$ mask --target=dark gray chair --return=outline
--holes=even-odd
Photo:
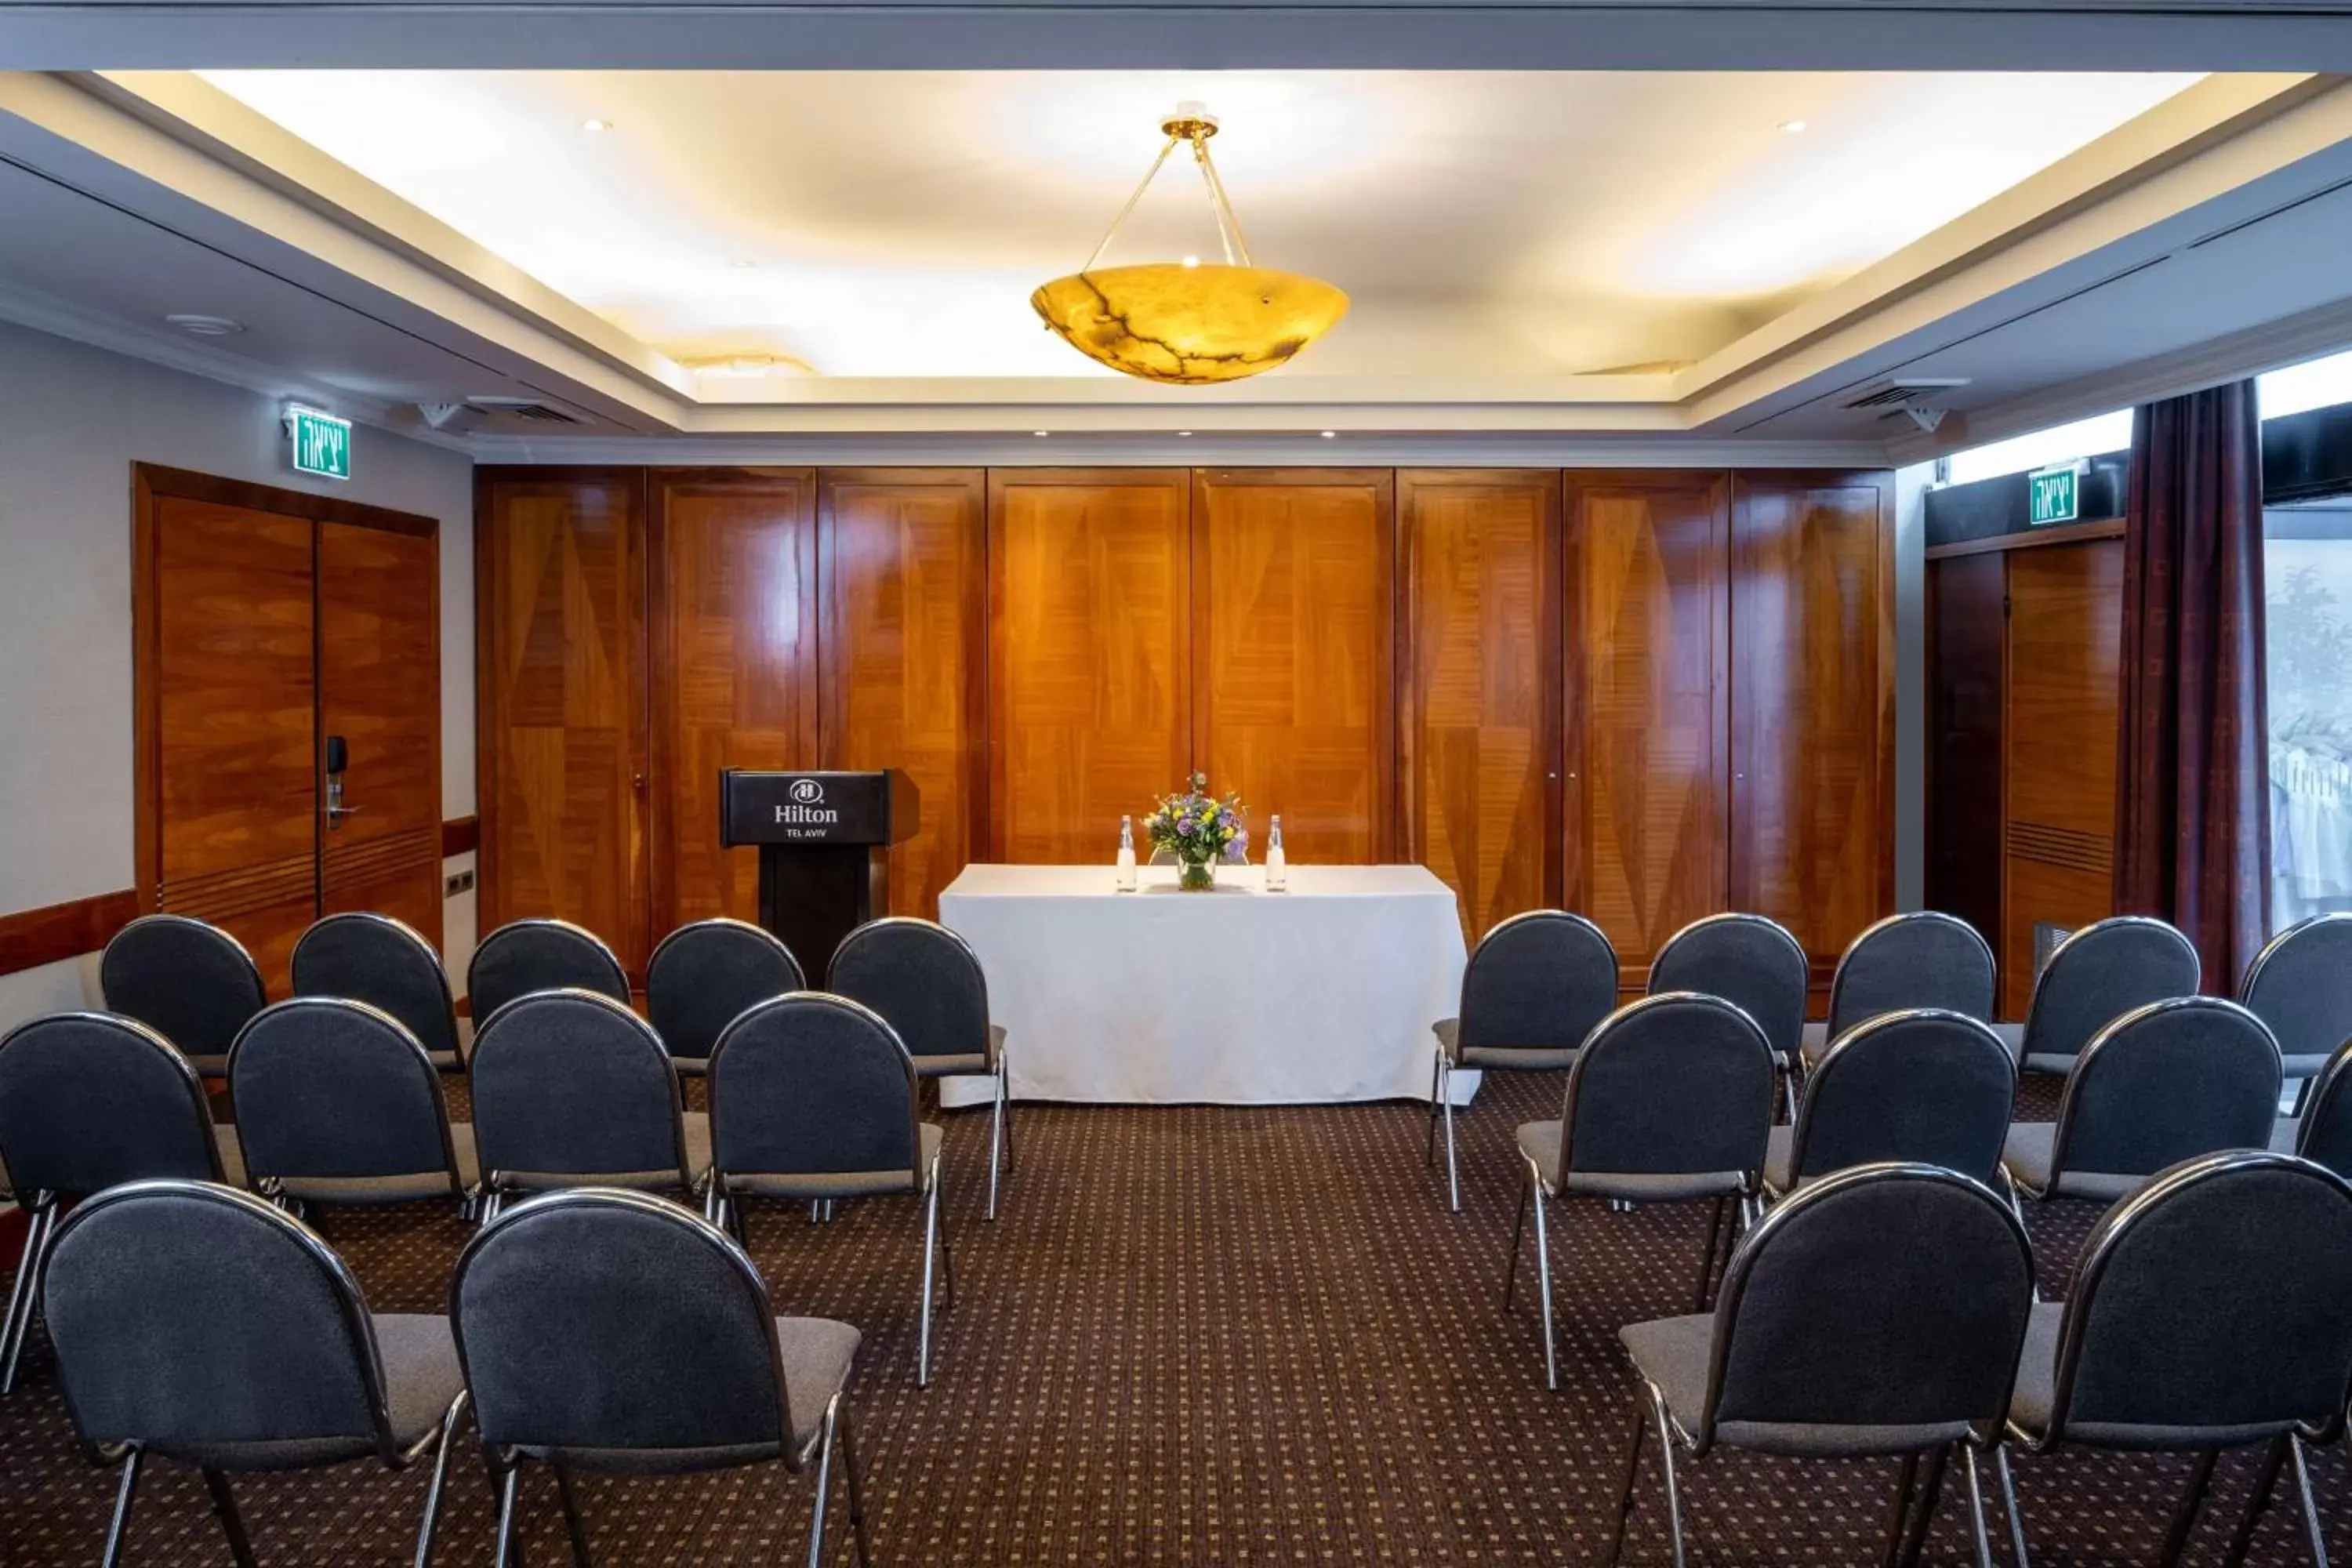
[[[102,1563],[118,1563],[142,1463],[152,1454],[199,1466],[238,1568],[252,1568],[254,1559],[228,1479],[232,1474],[315,1468],[370,1458],[400,1470],[431,1455],[432,1470],[415,1560],[423,1568],[431,1556],[450,1449],[467,1404],[447,1319],[436,1315],[373,1314],[343,1262],[307,1226],[249,1194],[197,1182],[155,1179],[111,1188],[82,1203],[60,1228],[49,1269],[47,1313],[66,1407],[93,1461],[122,1467]]]
[[[977,1075],[991,1079],[993,1097],[986,1218],[996,1218],[1000,1172],[1013,1169],[1013,1153],[1007,1036],[991,1021],[984,973],[976,954],[961,936],[933,921],[898,916],[866,923],[845,936],[830,962],[827,988],[869,1006],[890,1025],[909,1052],[920,1079]]]
[[[1866,928],[1848,944],[1833,972],[1827,1016],[1803,1025],[1801,1054],[1803,1068],[1809,1072],[1830,1043],[1868,1018],[1883,1014],[1923,1008],[1948,1011],[1990,1023],[1997,1009],[1997,961],[1988,942],[1969,923],[1940,911],[1920,910],[1889,916]]]
[[[800,964],[781,939],[760,927],[734,919],[716,918],[693,922],[669,932],[654,950],[646,972],[647,1016],[683,1074],[700,1076],[712,1047],[728,1023],[754,1004],[806,988]]]
[[[1990,1185],[2002,1183],[2002,1153],[2016,1100],[2016,1062],[1991,1026],[1976,1017],[1948,1010],[1920,1008],[1875,1014],[1842,1034],[1818,1059],[1807,1079],[1794,1122],[1772,1128],[1763,1178],[1764,1189],[1777,1199],[1838,1170],[1882,1162],[1908,1162],[1944,1167]]]
[[[149,1026],[187,1056],[202,1077],[224,1077],[227,1051],[238,1030],[268,1003],[263,979],[248,952],[226,930],[178,914],[150,914],[131,921],[107,943],[100,959],[100,980],[104,1006],[110,1012]]]
[[[2130,1194],[2146,1177],[2184,1160],[2225,1149],[2267,1149],[2273,1135],[2282,1080],[2278,1047],[2260,1020],[2234,1002],[2192,995],[2143,1005],[2104,1026],[2080,1053],[2064,1086],[2056,1122],[2015,1123],[2009,1132],[2002,1158],[2016,1186],[2032,1198],[2086,1198],[2110,1202]]]
[[[2174,927],[2148,916],[2116,916],[2077,929],[2056,946],[2035,980],[2025,1022],[2015,1033],[2023,1070],[2064,1074],[2089,1041],[2114,1020],[2147,1004],[2198,994],[2200,981],[2196,948]]]
[[[827,1205],[845,1198],[906,1194],[919,1199],[924,1211],[917,1363],[919,1387],[929,1383],[935,1256],[944,1266],[947,1305],[953,1304],[952,1259],[945,1231],[940,1127],[919,1120],[916,1061],[886,1018],[861,1003],[835,994],[799,993],[755,1005],[727,1026],[710,1058],[709,1081],[714,1157],[705,1215],[741,1232],[743,1199],[766,1198]]]
[[[449,1197],[469,1215],[479,1176],[471,1125],[449,1121],[437,1067],[420,1041],[392,1015],[362,1002],[339,997],[297,997],[265,1009],[241,1031],[230,1053],[228,1076],[248,1178],[266,1195],[292,1205],[376,1205]]]
[[[1452,1088],[1454,1071],[1564,1071],[1571,1066],[1586,1037],[1616,1007],[1619,984],[1618,957],[1604,933],[1585,917],[1554,909],[1516,914],[1496,925],[1481,938],[1465,970],[1458,1015],[1432,1025],[1435,1039],[1426,1164],[1434,1163],[1437,1125],[1444,1121],[1449,1205],[1457,1214],[1461,1208]]]
[[[1957,1447],[1966,1465],[1978,1563],[1990,1568],[1990,1553],[1976,1457],[1979,1447],[1997,1448],[2032,1308],[2032,1258],[2026,1236],[2004,1201],[1980,1184],[1946,1169],[1916,1163],[1880,1163],[1848,1169],[1812,1184],[1773,1211],[1743,1241],[1728,1264],[1714,1313],[1631,1324],[1620,1334],[1643,1385],[1608,1563],[1618,1563],[1646,1431],[1656,1430],[1674,1563],[1681,1568],[1685,1555],[1674,1449],[1678,1442],[1696,1460],[1720,1445],[1781,1456],[1820,1458],[1902,1457],[1888,1562],[1915,1556],[1934,1512],[1947,1457]],[[1921,1458],[1931,1466],[1925,1489],[1916,1487]]]
[[[677,1192],[698,1198],[709,1166],[709,1127],[707,1115],[684,1111],[677,1073],[667,1051],[650,1026],[618,1001],[589,990],[567,988],[528,994],[499,1008],[479,1029],[469,1063],[474,1132],[487,1220],[515,1193],[590,1185]]]
[[[2037,1453],[2069,1445],[2130,1451],[2195,1452],[2199,1457],[2163,1549],[2162,1563],[2177,1563],[2201,1510],[2220,1450],[2267,1442],[2271,1452],[2227,1561],[2242,1562],[2257,1512],[2283,1465],[2291,1458],[2313,1559],[2326,1563],[2303,1447],[2338,1436],[2352,1387],[2352,1184],[2309,1161],[2265,1151],[2240,1150],[2204,1156],[2165,1169],[2104,1215],[2084,1244],[2063,1304],[2036,1305],[2007,1423],[2011,1440]],[[2000,1460],[2020,1568],[2028,1562],[2004,1455]]]
[[[572,988],[604,995],[625,1005],[632,999],[626,973],[612,950],[592,933],[572,923],[550,918],[514,921],[495,930],[478,945],[468,963],[467,994],[478,1033],[502,1006],[516,999],[537,991]]]
[[[517,1205],[480,1231],[459,1258],[450,1289],[451,1322],[499,1492],[497,1563],[511,1561],[521,1462],[542,1461],[554,1471],[577,1568],[591,1564],[587,1530],[572,1487],[572,1471],[667,1475],[780,1462],[794,1473],[816,1468],[808,1562],[822,1564],[829,1477],[837,1436],[847,1475],[851,1519],[861,1568],[868,1563],[858,1457],[845,1388],[861,1337],[855,1327],[830,1320],[777,1317],[761,1277],[740,1247],[688,1211],[643,1194],[581,1189]]]
[[[1795,1117],[1794,1075],[1799,1060],[1811,983],[1811,964],[1802,946],[1785,927],[1761,915],[1734,912],[1706,917],[1679,930],[1660,948],[1651,965],[1647,993],[1693,992],[1725,998],[1748,1015],[1762,1032],[1779,1072],[1789,1117]]]
[[[2271,1144],[2273,1150],[2296,1153],[2352,1180],[2352,1040],[2348,1040],[2329,1058],[2316,1075],[2306,1082],[2299,1117],[2279,1120]]]
[[[438,1071],[461,1071],[461,1037],[449,981],[438,953],[415,930],[392,917],[371,912],[345,912],[327,916],[309,927],[293,950],[290,965],[292,990],[296,996],[341,997],[368,1004],[391,1016],[417,1038]]]
[[[61,1203],[142,1178],[163,1176],[241,1184],[245,1174],[233,1129],[214,1124],[205,1093],[188,1058],[153,1028],[132,1020],[97,1013],[68,1013],[32,1020],[0,1037],[0,1161],[30,1222],[4,1321],[0,1320],[0,1394],[14,1390],[24,1342],[40,1307],[45,1266],[53,1246]]]
[[[1695,993],[1669,993],[1642,998],[1611,1015],[1590,1034],[1570,1068],[1562,1120],[1522,1124],[1516,1136],[1527,1172],[1507,1262],[1505,1305],[1511,1301],[1519,1237],[1532,1200],[1548,1388],[1558,1386],[1546,1216],[1548,1200],[1566,1194],[1638,1203],[1711,1201],[1715,1206],[1697,1289],[1703,1303],[1727,1206],[1737,1199],[1745,1217],[1759,1184],[1773,1114],[1774,1066],[1769,1047],[1754,1021],[1727,1000]]]
[[[2281,1049],[2285,1079],[2308,1085],[2352,1035],[2352,912],[2336,911],[2313,917],[2275,934],[2248,965],[2237,998],[2270,1028]]]

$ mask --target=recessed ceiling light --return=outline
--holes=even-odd
[[[731,268],[738,269],[753,269],[757,264],[752,260],[746,258],[732,259],[729,264]]]
[[[1777,129],[1784,133],[1792,135],[1803,133],[1808,128],[1808,121],[1801,118],[1781,122]]]
[[[1336,439],[1337,432],[1333,430],[1324,430],[1318,433],[1323,439]]]
[[[1194,433],[1190,430],[1181,430],[1176,433],[1182,437],[1191,437]]]
[[[1045,430],[1041,429],[1033,431],[1033,436],[1041,438],[1048,437],[1050,433]]]
[[[1201,263],[1201,258],[1196,255],[1186,255],[1181,259],[1181,264],[1187,268],[1197,268]]]
[[[246,329],[244,324],[232,319],[215,315],[188,313],[172,313],[163,318],[166,323],[195,336],[220,337],[242,333]]]
[[[614,128],[612,121],[599,118],[591,118],[583,121],[580,127],[583,132],[593,133],[601,133],[609,132]]]

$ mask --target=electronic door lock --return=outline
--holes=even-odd
[[[339,735],[325,736],[324,757],[324,772],[327,795],[325,813],[330,829],[338,827],[344,819],[356,814],[361,808],[343,802],[344,776],[348,767],[348,746],[345,737]]]

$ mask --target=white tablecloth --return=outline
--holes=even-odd
[[[993,1021],[1007,1028],[1012,1089],[1016,1098],[1090,1102],[1271,1104],[1419,1098],[1430,1094],[1433,1021],[1455,1014],[1466,956],[1453,891],[1421,866],[1292,867],[1285,893],[1266,893],[1261,868],[1221,867],[1215,892],[1180,892],[1173,868],[1143,868],[1139,892],[1118,894],[1111,867],[968,866],[940,897],[940,920],[972,943],[985,971]],[[943,1079],[943,1104],[976,1104],[990,1094],[983,1079]],[[1457,1101],[1475,1093],[1475,1074],[1455,1075]]]

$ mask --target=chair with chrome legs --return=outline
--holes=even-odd
[[[2183,1160],[2221,1150],[2267,1147],[2273,1135],[2282,1081],[2279,1049],[2262,1022],[2234,1002],[2197,995],[2146,1005],[2104,1026],[2074,1060],[2054,1123],[2016,1123],[2009,1131],[2002,1159],[2017,1188],[2030,1197],[2115,1200],[2135,1190],[2147,1176]]]
[[[391,1015],[362,1002],[333,997],[297,997],[268,1007],[241,1031],[230,1052],[228,1074],[248,1178],[265,1195],[286,1204],[369,1205],[449,1198],[469,1217],[479,1176],[471,1125],[449,1121],[437,1067],[421,1041]]]
[[[289,965],[294,995],[307,997],[337,997],[365,1003],[389,1015],[415,1037],[437,1071],[462,1071],[461,1035],[448,977],[437,952],[415,929],[387,915],[353,911],[328,915],[310,927],[296,944]]]
[[[2305,1083],[2300,1116],[2279,1120],[2270,1146],[2274,1150],[2297,1153],[2352,1180],[2352,1037],[2348,1039],[2329,1057],[2318,1073]]]
[[[1527,1172],[1507,1262],[1505,1307],[1511,1302],[1519,1237],[1532,1205],[1547,1387],[1559,1386],[1545,1205],[1553,1197],[1574,1194],[1632,1203],[1711,1202],[1715,1207],[1699,1273],[1697,1302],[1704,1305],[1727,1207],[1737,1201],[1745,1218],[1757,1192],[1773,1113],[1774,1068],[1770,1050],[1754,1021],[1728,1001],[1693,993],[1671,993],[1641,998],[1610,1016],[1589,1035],[1570,1072],[1562,1120],[1522,1124],[1516,1134]]]
[[[2248,965],[2237,999],[2264,1022],[2280,1046],[2285,1080],[2302,1085],[2297,1107],[2338,1047],[2352,1037],[2352,911],[2334,911],[2309,918],[2274,935]]]
[[[698,921],[672,931],[655,948],[646,970],[646,1010],[650,1021],[685,1076],[701,1076],[718,1037],[729,1022],[756,1003],[806,988],[798,961],[780,938],[754,924],[727,917]]]
[[[482,940],[468,963],[467,994],[477,1033],[508,1003],[531,993],[566,988],[589,991],[627,1005],[632,995],[625,971],[608,945],[583,928],[562,920],[537,918],[513,921],[498,928]]]
[[[730,1024],[712,1052],[709,1078],[714,1158],[706,1215],[742,1235],[742,1201],[759,1197],[829,1206],[843,1198],[904,1194],[919,1199],[924,1214],[918,1344],[918,1386],[929,1383],[935,1261],[943,1266],[946,1306],[953,1307],[952,1259],[946,1233],[939,1125],[919,1120],[915,1060],[886,1019],[859,1002],[829,994],[800,993],[757,1005]]]
[[[125,1017],[73,1012],[32,1020],[0,1037],[0,1159],[30,1220],[4,1321],[0,1321],[0,1394],[13,1391],[29,1325],[40,1312],[45,1264],[53,1247],[62,1204],[124,1183],[158,1176],[242,1184],[246,1175],[233,1129],[213,1122],[205,1090],[189,1059],[152,1028]]]
[[[498,1009],[478,1033],[468,1065],[484,1217],[492,1217],[512,1194],[587,1185],[674,1192],[698,1199],[710,1164],[709,1117],[684,1111],[677,1070],[650,1026],[616,1000],[583,989],[530,993]]]
[[[216,1184],[166,1179],[119,1185],[83,1202],[60,1227],[49,1269],[48,1310],[65,1407],[93,1461],[122,1467],[101,1563],[118,1563],[142,1465],[153,1455],[199,1467],[238,1568],[253,1568],[254,1557],[230,1487],[232,1474],[318,1468],[372,1458],[394,1470],[430,1458],[433,1467],[414,1561],[425,1568],[432,1553],[449,1452],[467,1405],[447,1318],[373,1312],[345,1264],[310,1229],[257,1197]]]
[[[2199,955],[2185,935],[2166,922],[2146,916],[2115,916],[2074,931],[2053,949],[2035,981],[2023,1025],[2001,1026],[2004,1039],[2013,1039],[2024,1071],[2064,1074],[2090,1040],[2114,1020],[2147,1004],[2197,994],[2200,983]]]
[[[238,1029],[268,1003],[262,978],[247,950],[225,930],[186,916],[159,912],[132,920],[107,943],[100,963],[100,991],[108,1011],[149,1026],[187,1056],[203,1078],[225,1077],[226,1053]]]
[[[2236,1150],[2189,1160],[2158,1173],[2103,1216],[2084,1244],[2063,1302],[2036,1305],[2008,1422],[2011,1439],[2034,1454],[2071,1445],[2126,1451],[2192,1452],[2199,1455],[2159,1561],[2177,1563],[2198,1521],[2221,1449],[2270,1444],[2256,1506],[2291,1459],[2314,1561],[2326,1563],[2304,1447],[2338,1436],[2352,1391],[2352,1184],[2309,1161],[2262,1150]],[[2255,1515],[2250,1509],[2228,1559],[2242,1561]],[[2011,1502],[2015,1559],[2026,1568],[2025,1536]]]
[[[1864,930],[1843,950],[1833,973],[1826,1018],[1803,1025],[1801,1065],[1808,1073],[1831,1042],[1862,1022],[1883,1014],[1925,1008],[1948,1011],[1990,1023],[1997,1006],[1997,961],[1986,939],[1966,921],[1938,911],[1920,910],[1887,916]]]
[[[1458,1214],[1461,1206],[1452,1081],[1454,1071],[1563,1071],[1570,1067],[1582,1042],[1617,1004],[1618,958],[1604,933],[1582,915],[1542,909],[1509,917],[1483,935],[1465,969],[1458,1015],[1434,1023],[1435,1047],[1425,1164],[1434,1164],[1438,1123],[1444,1121],[1449,1206]]]
[[[484,1228],[460,1255],[450,1289],[451,1323],[499,1493],[496,1562],[514,1562],[520,1465],[530,1460],[554,1471],[576,1568],[591,1568],[590,1539],[572,1481],[574,1472],[667,1476],[780,1462],[793,1474],[815,1468],[808,1563],[820,1565],[835,1444],[840,1445],[859,1568],[868,1565],[860,1468],[845,1387],[861,1339],[856,1327],[831,1320],[778,1317],[758,1271],[738,1245],[690,1212],[647,1194],[577,1189],[520,1204]]]
[[[1920,1008],[1877,1014],[1844,1032],[1815,1061],[1806,1080],[1794,1122],[1772,1128],[1763,1177],[1767,1195],[1776,1200],[1837,1170],[1879,1162],[1906,1161],[1948,1168],[1995,1187],[2004,1182],[2001,1157],[2015,1103],[2018,1068],[2004,1044],[1986,1022],[1952,1011]]]
[[[888,1022],[913,1058],[919,1079],[936,1080],[952,1077],[987,1077],[993,1100],[986,1218],[997,1216],[999,1175],[1013,1170],[1013,1136],[1006,1031],[992,1023],[984,974],[976,954],[961,936],[936,922],[906,916],[872,921],[848,933],[831,958],[826,989],[862,1003]]]
[[[1607,1563],[1619,1562],[1645,1437],[1655,1429],[1675,1568],[1685,1563],[1675,1445],[1697,1460],[1719,1446],[1799,1458],[1900,1458],[1887,1562],[1916,1556],[1933,1515],[1948,1457],[1958,1448],[1967,1469],[1977,1563],[1991,1568],[1977,1451],[1997,1448],[2032,1308],[2032,1259],[2026,1236],[2006,1203],[1980,1183],[1938,1166],[1888,1163],[1851,1168],[1810,1184],[1763,1219],[1730,1258],[1714,1312],[1628,1325],[1620,1334],[1643,1386]]]
[[[1770,1050],[1790,1121],[1796,1114],[1794,1088],[1811,982],[1811,965],[1802,946],[1784,926],[1764,916],[1734,912],[1706,917],[1679,930],[1659,949],[1649,972],[1647,993],[1693,992],[1724,998],[1747,1014],[1761,1031]]]

